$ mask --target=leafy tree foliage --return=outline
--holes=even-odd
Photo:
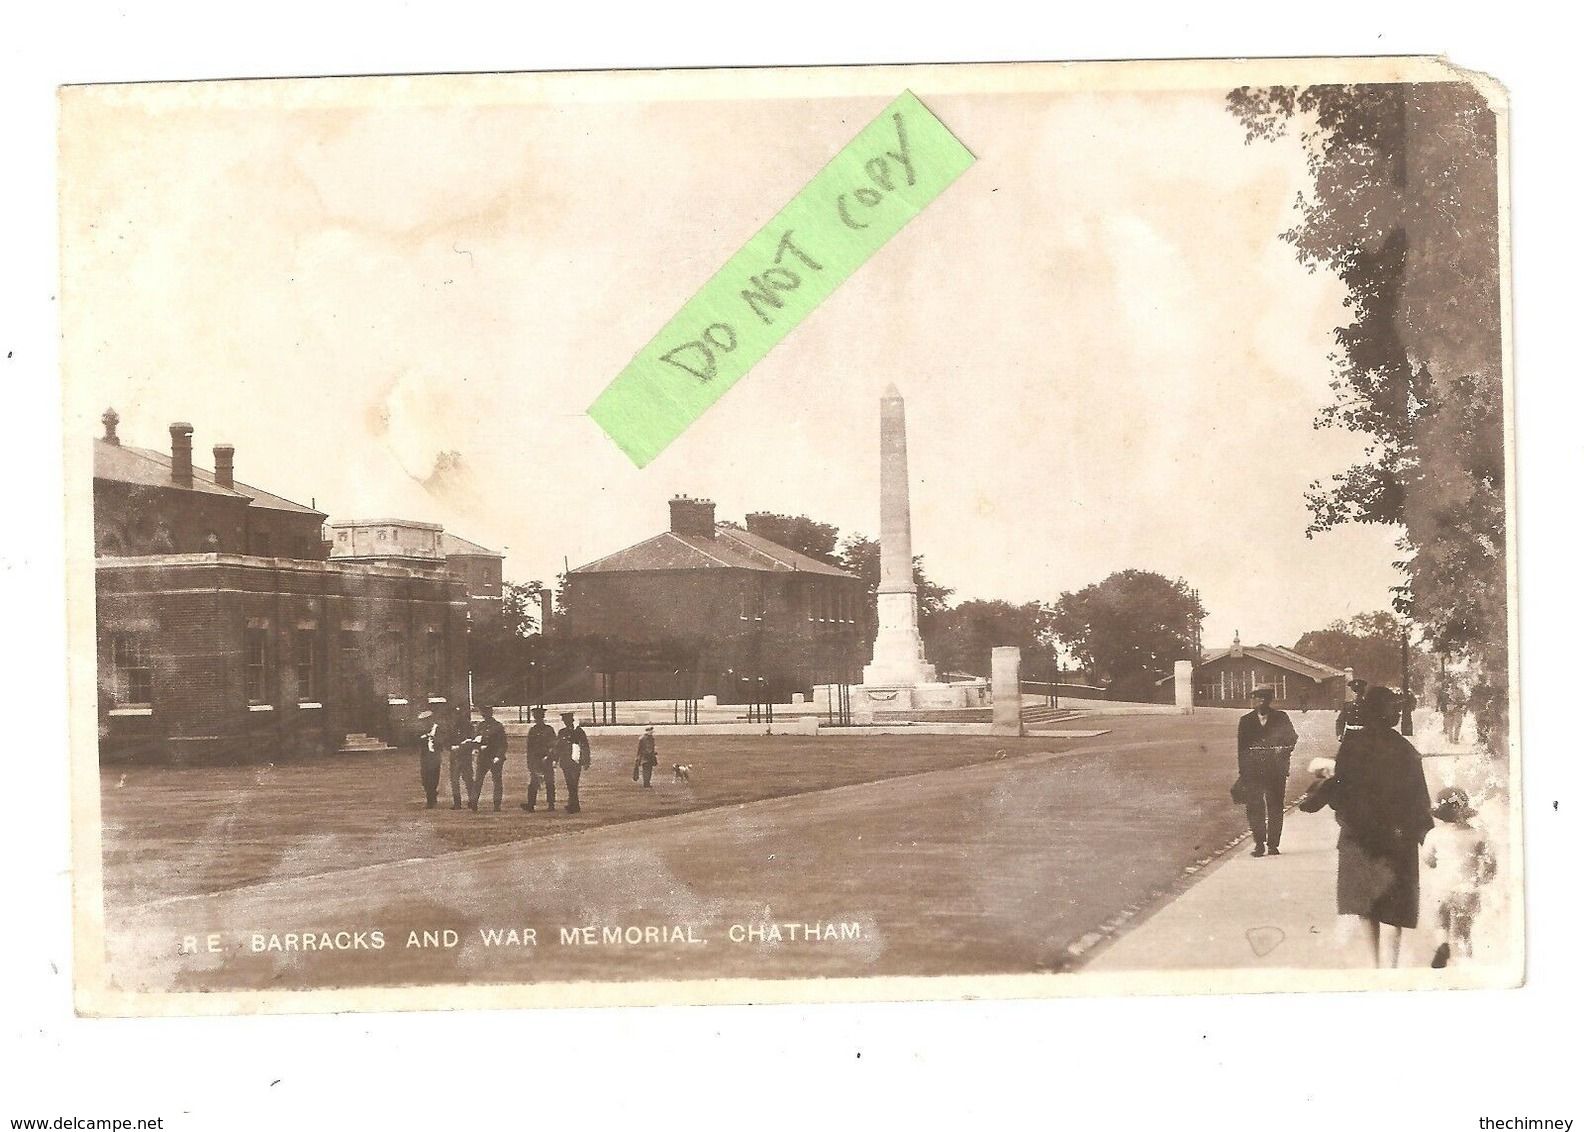
[[[469,634],[469,663],[473,674],[475,702],[495,704],[521,701],[531,691],[524,682],[546,659],[545,639],[539,632],[540,594],[545,588],[538,580],[525,583],[504,582],[502,615],[496,622],[471,624]]]
[[[1504,423],[1495,116],[1482,96],[1467,83],[1389,85],[1242,88],[1228,94],[1228,108],[1244,122],[1249,141],[1274,138],[1296,125],[1308,155],[1312,185],[1299,199],[1300,224],[1282,236],[1311,270],[1329,269],[1346,285],[1353,322],[1336,330],[1334,401],[1320,411],[1316,426],[1345,428],[1370,438],[1365,460],[1310,489],[1311,534],[1353,521],[1397,526],[1405,579],[1394,600],[1397,612],[1413,619],[1434,651],[1468,655],[1489,685],[1506,689],[1507,606]]]
[[[1037,601],[1017,605],[999,600],[967,600],[936,615],[925,640],[926,652],[940,671],[989,676],[991,650],[996,647],[1015,646],[1023,650],[1025,664],[1051,657],[1056,641],[1053,608]]]
[[[760,512],[749,516],[758,532],[778,544],[830,565],[837,565],[836,547],[839,534],[838,527],[813,520],[806,516],[790,516]]]
[[[1335,621],[1323,629],[1304,633],[1293,647],[1296,652],[1340,669],[1353,668],[1355,676],[1377,685],[1400,687],[1403,682],[1401,646],[1402,621],[1387,610]],[[1409,686],[1419,695],[1430,686],[1433,660],[1421,648],[1409,648]]]
[[[1130,699],[1150,698],[1156,681],[1170,674],[1177,659],[1195,659],[1195,647],[1206,612],[1187,583],[1147,571],[1128,568],[1074,593],[1063,593],[1052,611],[1051,630],[1095,680],[1110,685],[1114,697]]]
[[[856,533],[843,538],[838,551],[836,564],[861,579],[865,588],[865,626],[866,640],[872,643],[877,631],[877,596],[881,575],[880,542]],[[913,559],[913,580],[918,589],[919,622],[921,635],[928,644],[936,636],[940,617],[944,613],[953,590],[930,581],[926,575],[922,556],[916,554]]]

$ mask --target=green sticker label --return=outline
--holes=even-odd
[[[640,468],[650,462],[855,271],[974,162],[974,157],[909,91],[873,120],[707,283],[609,385],[589,409],[589,414]]]

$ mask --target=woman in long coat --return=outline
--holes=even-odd
[[[1370,687],[1363,703],[1362,728],[1346,732],[1336,759],[1333,803],[1340,828],[1338,844],[1337,904],[1339,915],[1359,918],[1373,946],[1377,967],[1396,967],[1400,951],[1402,929],[1417,927],[1419,906],[1419,845],[1434,823],[1420,756],[1412,744],[1392,728],[1400,710],[1397,695],[1385,687]]]

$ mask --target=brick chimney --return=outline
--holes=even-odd
[[[116,446],[120,446],[120,440],[117,431],[117,427],[120,419],[119,415],[113,408],[107,408],[101,418],[104,428],[103,441]]]
[[[172,482],[180,486],[189,487],[193,485],[192,443],[193,427],[186,422],[175,422],[170,427],[172,462]]]
[[[713,501],[700,498],[692,498],[686,495],[678,495],[670,500],[670,531],[679,535],[715,538],[715,505]]]
[[[227,444],[213,446],[215,482],[221,487],[228,489],[234,488],[234,446]]]

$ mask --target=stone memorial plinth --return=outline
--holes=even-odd
[[[992,649],[990,691],[992,702],[992,734],[1019,736],[1023,735],[1021,681],[1021,650],[1016,647],[998,647]]]
[[[1193,683],[1194,667],[1192,661],[1180,660],[1174,663],[1174,703],[1182,714],[1194,714]]]

